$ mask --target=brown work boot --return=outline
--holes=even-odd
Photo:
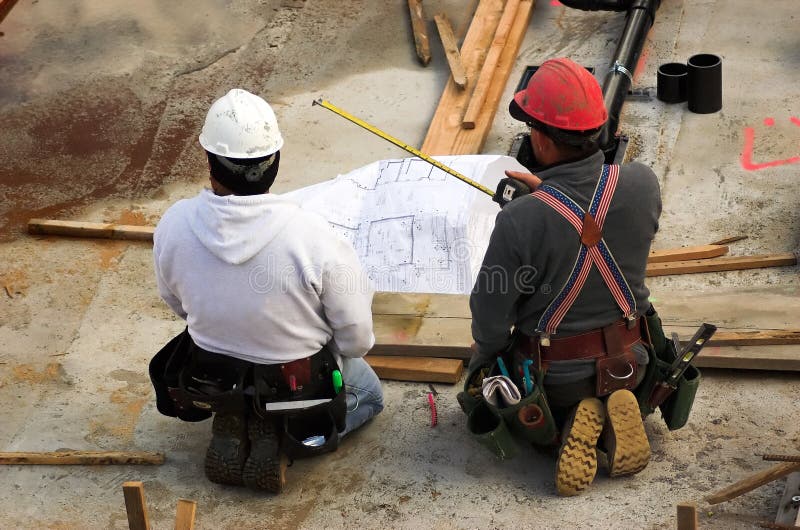
[[[607,452],[609,473],[612,477],[638,473],[646,467],[649,461],[651,453],[649,442],[645,432],[640,410],[637,400],[633,393],[628,390],[619,390],[612,393],[607,400],[606,405],[608,420],[604,434],[604,441]]]
[[[586,489],[593,482],[597,469],[597,462],[596,445],[603,428],[605,420],[605,410],[601,401],[596,398],[588,398],[581,401],[570,418],[566,422],[562,431],[562,443],[559,453],[556,468],[556,487],[559,495],[566,496],[574,496]]]

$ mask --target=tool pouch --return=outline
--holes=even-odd
[[[694,366],[690,365],[679,380],[677,388],[659,407],[663,418],[669,430],[676,430],[682,428],[687,423],[691,410],[701,379],[700,371]]]
[[[501,459],[508,459],[516,455],[517,449],[507,425],[497,408],[490,405],[482,398],[475,405],[467,415],[467,428],[475,439],[490,450]]]
[[[660,317],[652,308],[646,316],[647,329],[650,345],[648,345],[649,361],[644,379],[635,391],[642,415],[646,416],[654,412],[655,408],[649,404],[651,396],[659,381],[665,381],[669,374],[670,367],[678,354],[672,341],[666,339]],[[677,387],[667,399],[658,407],[667,426],[671,430],[676,430],[684,426],[688,419],[701,378],[700,372],[695,366],[690,366],[679,380]]]
[[[558,433],[555,422],[543,392],[540,381],[529,395],[525,396],[518,404],[497,410],[510,430],[516,437],[539,446],[551,446],[557,442]]]
[[[284,415],[283,420],[283,435],[281,439],[281,450],[291,459],[304,458],[337,450],[340,430],[334,418],[335,412],[331,409],[337,405],[332,403],[332,405],[325,404],[297,411]],[[321,445],[315,446],[304,445],[302,441],[313,436],[325,436],[325,441]],[[344,404],[346,392],[341,392],[333,401],[339,400]]]

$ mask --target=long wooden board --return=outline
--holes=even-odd
[[[450,79],[446,86],[430,125],[421,149],[425,153],[433,155],[475,154],[480,153],[493,121],[501,98],[529,24],[535,0],[521,0],[513,23],[507,37],[506,44],[498,60],[491,86],[487,92],[482,111],[476,121],[474,129],[463,129],[461,125],[464,113],[498,26],[505,3],[501,0],[482,0],[479,4],[461,49],[462,58],[467,76],[467,87],[461,91]]]
[[[688,260],[705,259],[722,256],[728,253],[729,247],[720,245],[701,245],[703,246],[685,247],[673,249],[657,250],[651,251],[648,259],[648,263],[658,263],[680,261]]]
[[[474,89],[467,106],[462,122],[462,127],[466,129],[474,129],[480,113],[483,112],[487,94],[493,81],[500,57],[507,44],[508,37],[519,8],[520,0],[507,0],[503,14],[500,20]]]
[[[443,12],[434,16],[434,20],[436,24],[451,72],[453,82],[457,87],[462,89],[466,86],[467,78],[462,61],[460,52],[449,20]]]
[[[55,452],[0,452],[0,464],[11,465],[146,465],[160,465],[164,463],[165,458],[163,453],[150,452],[100,451],[57,451]]]
[[[757,346],[796,345],[800,344],[800,330],[757,330],[755,331],[717,331],[707,345],[708,347],[719,346]]]
[[[792,266],[797,264],[796,256],[792,253],[749,256],[732,256],[706,259],[681,261],[664,263],[649,263],[645,274],[649,277],[668,275],[715,272],[786,266]]]
[[[376,357],[369,354],[365,359],[375,371],[380,379],[388,379],[404,381],[449,383],[453,384],[459,382],[463,368],[463,362],[460,360],[444,358],[411,357]]]
[[[152,241],[155,226],[142,226],[107,223],[39,219],[31,219],[28,223],[28,230],[29,234],[92,238],[139,240]]]

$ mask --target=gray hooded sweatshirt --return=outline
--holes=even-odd
[[[373,346],[371,303],[373,290],[350,243],[334,233],[324,219],[275,194],[247,196],[218,196],[204,189],[197,197],[178,202],[168,209],[157,226],[154,237],[154,257],[156,277],[161,296],[178,316],[186,320],[190,334],[198,346],[206,350],[261,364],[281,363],[310,356],[328,344],[338,356],[361,357]]]

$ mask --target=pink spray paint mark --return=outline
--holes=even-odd
[[[553,6],[560,6],[562,5],[560,1],[556,0],[551,0],[550,5]]]
[[[744,144],[740,159],[740,163],[745,170],[752,171],[759,170],[771,167],[800,163],[800,156],[796,156],[785,159],[769,161],[770,162],[756,163],[753,162],[753,151],[755,139],[755,129],[747,126],[744,130]],[[764,120],[764,125],[769,126],[774,126],[774,119],[769,117]],[[790,121],[795,125],[800,127],[800,120],[796,117],[790,117]]]

